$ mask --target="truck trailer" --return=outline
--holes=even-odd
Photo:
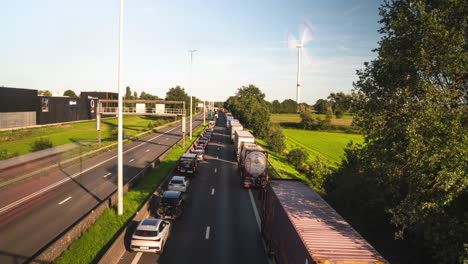
[[[236,160],[239,161],[239,157],[241,148],[241,144],[244,142],[249,143],[255,143],[255,138],[249,131],[237,130],[235,133],[234,147],[236,156]]]
[[[347,263],[360,264],[389,264],[386,260],[349,224],[318,194],[300,180],[270,179],[264,193],[262,224],[262,234],[267,245],[270,256],[273,256],[277,264],[287,263],[292,264],[318,263],[341,264]]]
[[[238,163],[240,170],[243,188],[247,188],[254,187],[265,188],[267,184],[268,180],[267,162],[268,154],[261,146],[254,143],[249,143],[243,142],[241,145],[241,151],[239,157]]]
[[[239,121],[233,121],[237,119],[235,119],[231,121],[231,131],[230,129],[231,135],[231,143],[234,143],[235,139],[235,133],[236,131],[240,131],[243,130],[243,126],[241,125]]]

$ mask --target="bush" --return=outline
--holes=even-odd
[[[279,124],[272,124],[269,129],[269,134],[267,138],[266,139],[267,143],[270,145],[273,151],[278,153],[282,153],[286,147],[285,137]]]
[[[154,126],[153,122],[149,122],[147,126],[147,130],[152,130],[153,129],[155,125]]]
[[[313,186],[317,189],[323,191],[325,191],[325,182],[327,178],[332,172],[331,168],[319,157],[321,156],[317,156],[315,160],[313,162],[309,163],[309,169],[306,174],[307,178],[309,178]]]
[[[336,118],[342,118],[344,115],[344,111],[340,109],[339,109],[335,111],[335,114]]]
[[[10,153],[9,153],[7,149],[0,149],[0,160],[3,160],[18,156],[19,154],[18,152]]]
[[[307,161],[309,154],[308,152],[304,150],[299,148],[294,148],[296,149],[291,150],[286,156],[288,160],[291,164],[297,168]]]
[[[31,152],[33,152],[43,150],[49,148],[50,148],[54,145],[53,144],[48,138],[42,138],[42,137],[36,140],[31,144],[31,149],[30,147]]]

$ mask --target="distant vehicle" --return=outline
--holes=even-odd
[[[159,207],[157,210],[157,214],[163,219],[175,219],[181,216],[185,205],[185,201],[184,201],[182,192],[178,191],[165,191],[161,199]]]
[[[241,147],[241,152],[239,156],[239,162],[238,162],[241,174],[242,184],[245,188],[256,187],[265,188],[267,184],[269,177],[267,167],[267,158],[268,153],[259,145],[252,143],[243,143]]]
[[[204,151],[204,146],[202,145],[197,145],[195,148],[195,150],[200,150]]]
[[[236,158],[238,162],[242,143],[244,142],[249,143],[255,143],[255,138],[250,132],[241,130],[237,130],[235,133],[234,148],[236,154]]]
[[[198,139],[197,145],[201,145],[205,148],[208,144],[208,142],[209,141],[200,139],[199,141]]]
[[[264,193],[262,231],[268,252],[273,255],[274,263],[280,264],[293,263],[326,263],[389,264],[386,260],[327,203],[323,198],[304,183],[298,180],[276,179],[271,179]]]
[[[207,128],[206,131],[208,132],[212,132],[215,130],[212,128]]]
[[[209,142],[211,137],[207,135],[204,135],[201,139],[201,140],[205,140],[205,141]]]
[[[209,127],[213,128],[215,125],[215,121],[210,121],[209,123]],[[215,118],[217,118],[217,114],[215,114]]]
[[[173,176],[168,184],[168,190],[171,191],[175,191],[186,192],[188,188],[189,184],[189,180],[186,177],[182,176]]]
[[[239,121],[233,122],[235,121],[231,121],[231,128],[230,132],[231,138],[231,142],[234,143],[235,139],[235,133],[236,131],[240,131],[243,130],[243,126],[241,125]]]
[[[181,173],[185,173],[190,175],[194,175],[197,173],[198,169],[199,162],[198,162],[196,154],[192,153],[185,153],[187,154],[183,154],[179,160],[177,167],[177,171]]]
[[[165,220],[148,218],[141,221],[134,232],[131,239],[130,247],[132,251],[152,252],[157,253],[162,253],[167,240],[170,234],[171,230],[171,223]]]
[[[197,149],[192,152],[197,155],[197,158],[199,161],[204,160],[204,150],[202,149]]]

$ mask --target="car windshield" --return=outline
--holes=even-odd
[[[161,202],[163,204],[173,205],[177,204],[178,200],[179,199],[173,198],[163,198]]]
[[[136,236],[147,237],[156,237],[158,235],[158,231],[142,230],[136,230],[135,233]]]
[[[192,160],[182,160],[181,162],[181,166],[186,167],[191,167],[192,165]]]
[[[183,181],[181,180],[171,180],[171,182],[169,183],[174,184],[183,184]]]

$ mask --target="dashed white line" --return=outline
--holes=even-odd
[[[209,239],[210,231],[210,226],[207,226],[206,230],[205,239]]]
[[[129,159],[129,163],[133,162],[135,159],[131,159],[130,161]]]
[[[60,205],[66,202],[72,198],[73,197],[69,197],[59,203],[58,204]]]
[[[135,256],[135,257],[131,263],[132,264],[137,264],[139,261],[142,255],[142,252],[138,252]]]
[[[212,188],[211,195],[213,196],[215,192],[215,188]]]
[[[217,168],[215,168],[214,171],[214,173],[217,173]]]
[[[111,175],[111,173],[108,173],[102,177],[106,178]]]
[[[148,149],[144,152],[149,152],[151,150]]]

